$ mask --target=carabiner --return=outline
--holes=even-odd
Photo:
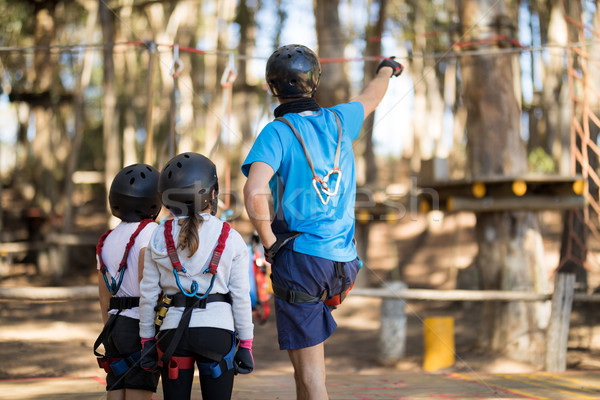
[[[179,57],[179,45],[175,44],[173,46],[173,61],[170,69],[170,73],[174,78],[178,76],[179,74],[183,69],[183,63],[181,59]]]
[[[317,185],[317,180],[321,185],[322,188],[324,184],[326,188],[328,186],[318,177],[314,177],[312,183],[315,190],[316,191],[319,198],[323,205],[327,205],[329,201],[330,197],[328,193],[324,190],[318,188]],[[324,199],[321,193],[322,191],[327,195],[326,199]]]
[[[189,293],[185,291],[180,282],[179,277],[175,268],[173,268],[173,273],[174,273],[177,285],[182,293],[186,296],[188,297],[192,297],[196,296],[198,290],[198,286],[196,281],[194,279],[192,282],[191,289],[190,287],[191,292]]]
[[[327,187],[322,191],[329,196],[333,196],[337,195],[342,177],[342,172],[339,168],[335,167],[334,169],[327,173],[328,174],[324,177],[323,182],[326,184],[331,176],[336,174],[338,175],[335,186],[335,189],[332,193],[329,189],[329,187]]]

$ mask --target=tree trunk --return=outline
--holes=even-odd
[[[383,34],[384,24],[386,17],[386,10],[387,0],[375,0],[378,10],[378,16],[375,25],[368,25],[365,30],[366,48],[365,57],[375,57],[380,56],[382,51],[381,44],[381,38]],[[363,154],[365,165],[365,181],[374,184],[377,182],[377,167],[374,150],[373,139],[374,117],[375,113],[371,113],[363,123],[362,131],[362,135],[364,139],[364,150]],[[376,69],[378,65],[376,62],[370,62],[366,61],[364,67],[363,88],[375,75]],[[373,5],[369,4],[369,11]]]
[[[112,180],[121,168],[120,142],[120,136],[116,128],[115,114],[116,100],[114,62],[113,57],[114,55],[113,46],[108,45],[103,48],[103,97],[102,101],[103,121],[103,137],[105,164],[105,184],[106,194],[108,194]],[[112,12],[108,7],[105,1],[99,0],[99,17],[102,29],[103,42],[108,43],[113,43],[115,35],[114,21]],[[113,219],[109,225],[114,226],[117,221]],[[110,215],[109,210],[107,201],[107,214]]]
[[[466,108],[468,112],[466,127],[468,139],[468,162],[473,179],[484,179],[495,176],[519,176],[527,172],[527,160],[525,146],[520,136],[520,110],[513,84],[514,71],[513,55],[464,56],[460,59]],[[475,262],[480,274],[481,289],[521,290],[543,291],[548,283],[543,262],[543,248],[536,214],[529,212],[491,212],[477,214],[476,233],[479,250]],[[486,350],[504,354],[514,359],[543,366],[545,352],[544,333],[548,315],[534,304],[523,302],[485,303],[480,343]],[[484,28],[497,25],[497,21],[515,20],[516,16],[508,16],[504,14],[508,8],[505,1],[486,1],[462,0],[460,10],[461,23],[467,40],[483,39]]]
[[[318,56],[321,58],[344,58],[345,39],[342,32],[338,10],[339,0],[316,0],[315,14],[318,45]],[[322,77],[316,95],[317,100],[322,107],[330,107],[349,100],[349,82],[345,70],[345,63],[339,62],[334,63],[326,63],[322,65]]]

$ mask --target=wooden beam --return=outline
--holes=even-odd
[[[525,195],[521,197],[484,197],[480,199],[461,197],[451,197],[446,200],[446,205],[447,211],[453,212],[464,211],[478,212],[495,211],[531,211],[579,209],[585,207],[586,201],[583,196],[575,195],[546,196],[542,195]]]
[[[449,290],[427,289],[404,289],[394,290],[387,288],[355,288],[348,293],[353,296],[370,297],[385,299],[412,300],[419,301],[529,301],[548,301],[552,299],[552,294],[542,294],[518,291],[469,290]],[[595,294],[575,293],[573,296],[573,302],[585,302],[600,303],[600,294]]]
[[[569,326],[574,295],[575,273],[559,273],[555,275],[554,293],[552,300],[550,323],[547,329],[547,334],[545,364],[545,370],[551,372],[562,372],[566,370],[566,356]]]
[[[22,300],[41,301],[64,300],[74,300],[93,299],[98,298],[98,287],[95,285],[88,285],[86,286],[60,287],[0,287],[0,299],[7,300]]]

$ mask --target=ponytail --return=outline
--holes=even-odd
[[[199,236],[198,231],[200,227],[204,221],[204,219],[196,213],[192,213],[188,218],[183,218],[178,221],[181,227],[178,242],[179,248],[189,250],[189,258],[197,251],[199,244]]]

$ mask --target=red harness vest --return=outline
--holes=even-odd
[[[118,284],[111,275],[112,284],[109,284],[107,275],[109,275],[108,270],[102,258],[102,248],[107,237],[112,231],[112,229],[107,230],[100,238],[96,248],[96,253],[100,266],[100,270],[103,274],[106,285],[111,294],[115,296],[121,285],[124,274],[127,267],[127,260],[130,250],[135,243],[136,238],[139,234],[149,223],[154,221],[151,219],[143,219],[131,236],[129,241],[126,246],[123,257],[119,265],[118,272],[120,276]]]

